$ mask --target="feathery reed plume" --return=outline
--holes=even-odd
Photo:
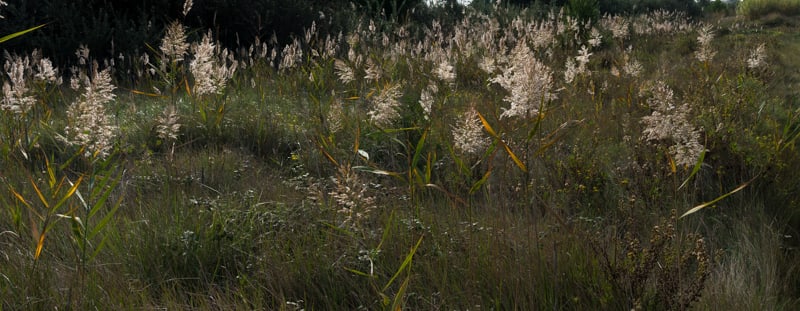
[[[425,89],[421,93],[419,103],[423,110],[423,116],[425,120],[429,120],[436,94],[438,93],[438,88],[435,83],[429,82]]]
[[[341,165],[338,170],[338,174],[332,178],[335,189],[329,193],[339,208],[337,212],[344,214],[345,218],[341,225],[357,229],[359,222],[367,216],[375,207],[375,199],[367,194],[368,188],[367,184],[361,181],[358,175],[353,171],[349,165]]]
[[[336,59],[334,62],[335,73],[339,79],[343,84],[347,84],[355,80],[355,73],[352,67],[351,67],[342,60]]]
[[[34,106],[36,99],[31,95],[27,94],[29,90],[26,84],[26,71],[30,66],[30,61],[29,57],[11,56],[7,54],[4,69],[9,78],[9,81],[5,81],[2,88],[3,94],[2,104],[0,106],[4,111],[9,111],[15,114],[25,114]]]
[[[643,35],[658,34],[662,34],[685,33],[693,30],[694,26],[690,21],[686,14],[682,12],[674,12],[663,10],[656,10],[656,11],[643,15],[637,16],[633,23],[633,27],[634,33]]]
[[[168,105],[164,110],[161,116],[158,117],[156,130],[159,138],[163,140],[167,140],[169,139],[174,140],[178,138],[178,134],[181,126],[182,125],[178,123],[179,119],[179,115],[177,109],[174,105]]]
[[[400,115],[398,110],[397,110],[400,104],[399,99],[402,94],[400,89],[402,85],[401,83],[387,83],[379,93],[373,97],[373,110],[369,111],[368,115],[371,121],[380,127],[389,127]]]
[[[613,39],[624,40],[629,36],[629,31],[630,25],[627,19],[621,16],[614,15],[610,15],[606,14],[601,20],[600,23],[602,27],[610,31],[611,31]]]
[[[343,112],[342,104],[337,101],[330,106],[326,119],[327,126],[330,133],[335,133],[339,131],[343,128],[343,123],[342,121],[345,117],[344,110]]]
[[[102,71],[97,71],[98,66],[95,62],[92,67],[92,79],[86,77],[84,81],[84,92],[77,101],[71,104],[67,111],[67,117],[70,124],[64,129],[69,139],[68,144],[86,147],[84,156],[88,158],[104,158],[108,156],[113,146],[112,140],[116,137],[117,128],[106,113],[105,106],[114,100],[115,96],[113,92],[115,88],[111,81],[111,76],[109,67]]]
[[[624,62],[623,67],[623,72],[627,75],[634,78],[639,76],[643,70],[643,66],[636,59],[632,59],[631,56],[632,47],[628,47],[627,51],[624,53],[623,58]]]
[[[367,67],[365,70],[365,74],[364,78],[369,81],[378,82],[376,81],[380,80],[383,75],[383,70],[380,66],[379,64],[372,60],[372,58],[368,58],[367,61]]]
[[[15,114],[24,114],[30,110],[35,104],[36,100],[33,95],[29,94],[30,89],[27,85],[33,82],[61,85],[61,79],[58,74],[58,70],[54,67],[49,59],[43,58],[41,50],[35,49],[30,56],[25,56],[11,55],[6,51],[5,56],[6,60],[4,66],[4,71],[8,77],[8,80],[3,82],[2,93],[3,97],[0,101],[0,109],[11,112]]]
[[[461,117],[453,130],[453,139],[455,149],[465,154],[473,155],[485,150],[489,142],[483,132],[483,126],[474,107],[470,107]]]
[[[303,53],[301,44],[299,40],[295,38],[292,43],[285,46],[282,51],[281,56],[281,61],[279,65],[279,70],[285,70],[293,67],[297,64],[300,64],[302,61]]]
[[[185,18],[193,5],[193,0],[187,0],[184,2],[182,14]]]
[[[686,104],[675,106],[673,91],[664,83],[659,81],[651,88],[652,96],[646,101],[653,110],[651,115],[643,117],[641,121],[645,126],[643,140],[653,143],[673,143],[668,149],[676,165],[686,167],[695,164],[700,155],[706,149],[700,142],[700,132],[689,121],[690,107]]]
[[[75,54],[79,59],[79,64],[82,65],[86,65],[89,59],[89,54],[90,52],[89,47],[83,44],[80,44],[78,49]]]
[[[711,61],[716,52],[712,50],[711,46],[711,42],[714,36],[711,25],[705,25],[698,30],[698,36],[699,50],[695,52],[696,57],[700,62],[707,63]]]
[[[564,74],[566,83],[571,83],[574,79],[576,77],[587,72],[587,66],[590,57],[593,53],[589,53],[588,49],[585,45],[580,48],[579,53],[575,58],[574,63],[571,58],[567,60],[566,65],[565,73]]]
[[[183,61],[184,55],[188,52],[189,46],[187,42],[185,30],[184,26],[179,21],[174,21],[167,27],[165,35],[161,42],[160,49],[165,57],[169,57],[172,61],[177,62]]]
[[[437,77],[448,84],[454,84],[456,75],[454,68],[447,59],[440,61],[435,71]]]
[[[190,64],[190,70],[195,80],[194,88],[194,92],[197,96],[208,94],[221,94],[227,82],[233,75],[237,67],[237,62],[232,59],[232,55],[225,49],[220,51],[211,39],[212,35],[210,31],[202,38],[201,43],[192,45],[192,50],[194,54],[194,58]]]
[[[766,54],[765,51],[765,44],[761,43],[759,46],[752,50],[747,60],[747,67],[751,69],[756,69],[764,65],[765,65]]]
[[[49,59],[42,56],[42,52],[38,49],[34,49],[34,50],[31,54],[31,63],[33,71],[33,79],[39,81],[47,83],[53,83],[59,86],[62,82],[62,80],[58,73],[58,69],[54,67],[52,63]]]
[[[512,52],[513,56],[510,64],[502,70],[502,74],[490,79],[490,81],[499,84],[510,93],[510,94],[503,99],[511,104],[510,108],[504,110],[500,118],[532,115],[536,115],[543,104],[555,99],[556,95],[552,91],[552,77],[550,68],[545,65],[535,58],[532,52],[524,41],[518,43]]]
[[[588,42],[590,46],[595,48],[600,46],[602,42],[603,37],[599,30],[595,27],[593,27],[590,34],[590,38]]]

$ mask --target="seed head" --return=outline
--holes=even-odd
[[[179,21],[174,21],[167,27],[165,35],[161,43],[160,49],[165,56],[170,58],[176,62],[182,61],[189,48],[189,46],[186,40],[186,35],[184,26]]]

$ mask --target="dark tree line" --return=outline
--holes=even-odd
[[[74,60],[74,52],[81,43],[87,45],[96,59],[110,58],[120,54],[141,53],[152,47],[157,49],[166,24],[179,19],[191,30],[190,39],[197,39],[207,29],[213,30],[218,40],[228,47],[247,46],[257,37],[264,41],[274,36],[283,44],[294,35],[298,36],[315,20],[320,34],[347,32],[362,15],[388,22],[424,21],[435,18],[446,21],[456,19],[462,10],[455,8],[457,0],[447,0],[449,9],[432,9],[427,7],[424,0],[196,0],[187,17],[182,15],[184,0],[29,0],[25,1],[7,1],[9,5],[1,9],[5,19],[0,19],[0,36],[42,24],[47,26],[25,36],[3,43],[1,49],[13,52],[27,52],[38,47],[57,64],[62,65]],[[700,6],[693,0],[596,0],[598,13],[636,13],[660,8],[685,11],[697,16]],[[523,7],[531,6],[543,10],[570,5],[571,1],[596,1],[590,0],[503,0],[504,5]],[[473,6],[489,8],[491,0],[474,0]]]

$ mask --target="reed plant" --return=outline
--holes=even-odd
[[[656,11],[640,15],[590,17],[597,23],[584,23],[571,11],[524,12],[500,5],[481,11],[465,8],[461,18],[447,23],[371,20],[372,14],[350,22],[353,27],[337,35],[322,34],[315,22],[287,42],[257,39],[253,45],[226,49],[213,33],[174,21],[144,54],[123,56],[135,70],[121,73],[113,62],[91,58],[87,47],[78,51],[70,82],[61,86],[43,54],[8,55],[3,77],[0,186],[0,304],[6,309],[93,308],[260,309],[634,309],[683,310],[721,305],[793,309],[800,301],[789,285],[797,282],[797,148],[800,130],[791,74],[781,68],[798,65],[784,50],[796,40],[785,24],[769,31],[747,21],[694,20],[681,13]],[[742,266],[757,267],[761,270],[741,272]],[[193,9],[189,0],[182,14]]]

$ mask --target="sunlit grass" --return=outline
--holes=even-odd
[[[792,69],[800,65],[787,49],[799,42],[789,25],[767,30],[748,23],[701,25],[669,12],[600,21],[594,35],[559,15],[522,27],[527,19],[514,20],[517,13],[501,8],[491,16],[471,15],[462,25],[415,24],[407,27],[424,30],[410,34],[385,23],[371,26],[369,20],[336,40],[310,33],[286,47],[275,45],[227,58],[206,39],[205,64],[226,72],[203,83],[220,88],[199,95],[196,73],[189,69],[196,47],[184,59],[159,68],[157,50],[134,85],[120,85],[105,109],[116,130],[108,158],[85,153],[82,144],[65,144],[68,105],[89,97],[87,90],[49,84],[22,95],[46,97],[23,114],[4,108],[0,130],[0,302],[7,309],[95,308],[242,309],[299,310],[402,309],[673,309],[731,307],[793,309],[800,301],[790,284],[797,284],[797,167],[800,163],[795,143],[800,133]],[[162,134],[165,107],[174,107],[179,125],[171,136]],[[676,217],[697,206],[693,215]]]

